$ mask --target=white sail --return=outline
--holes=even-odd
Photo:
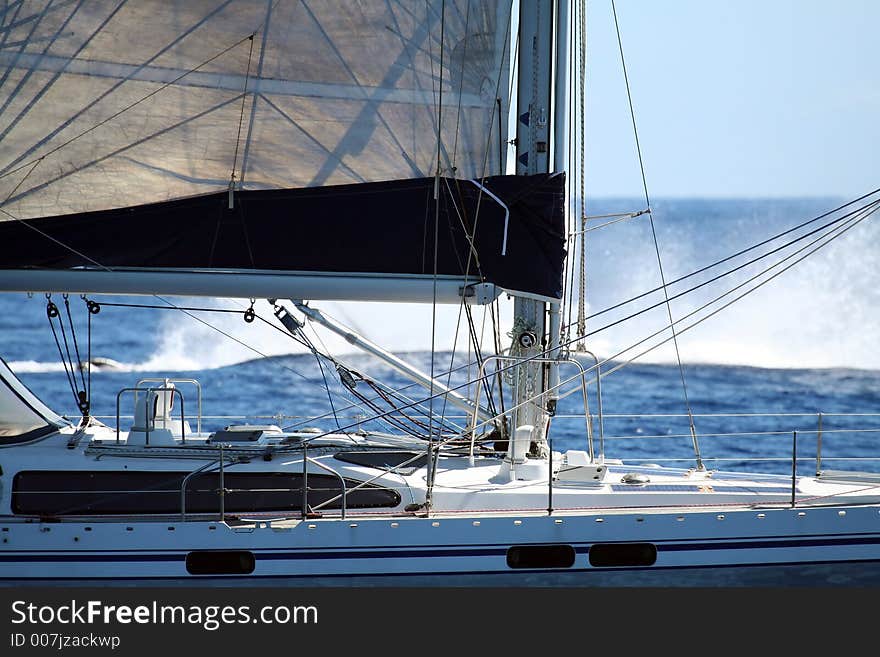
[[[502,173],[507,121],[510,1],[490,0],[407,2],[274,2],[270,0],[126,0],[67,3],[27,0],[0,8],[0,220],[33,218],[138,205],[226,189],[232,180],[236,189],[305,187],[431,176],[440,168],[444,175],[464,178]]]

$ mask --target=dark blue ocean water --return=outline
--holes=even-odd
[[[818,427],[821,415],[823,468],[880,470],[880,462],[863,460],[879,455],[880,391],[880,267],[880,232],[870,219],[754,293],[678,337],[684,376],[704,459],[710,467],[790,473],[794,431],[798,432],[798,472],[814,470]],[[180,311],[107,306],[91,318],[91,356],[115,359],[122,368],[91,372],[92,413],[114,425],[118,391],[145,377],[197,378],[202,385],[204,428],[215,429],[240,420],[292,426],[346,427],[363,420],[326,360],[323,373],[312,355],[260,321],[247,325],[239,315],[193,312],[204,324]],[[669,342],[602,379],[605,456],[690,467],[694,456],[679,370]],[[655,223],[668,282],[834,207],[834,198],[766,201],[668,200],[655,204]],[[0,297],[0,353],[27,385],[55,410],[76,418],[75,406],[47,317],[44,295],[8,294]],[[431,368],[431,342],[439,347],[433,363],[435,374],[468,362],[463,332],[453,353],[455,321],[433,323],[430,305],[413,310],[392,304],[317,304],[428,372]],[[660,282],[648,222],[638,219],[589,233],[587,256],[588,315],[655,286]],[[601,358],[613,356],[665,324],[665,308],[659,308],[589,338],[586,345]],[[576,393],[562,400],[552,431],[554,450],[586,449],[585,420],[565,416],[582,413],[582,399]],[[372,357],[351,353],[341,340],[322,334],[314,343],[337,354],[340,361],[397,389],[411,383]],[[758,271],[757,264],[673,302],[673,316],[679,318]],[[81,358],[87,357],[88,316],[82,298],[69,297]],[[244,309],[242,302],[174,298],[176,305]],[[592,213],[639,208],[636,201],[614,200],[590,208]],[[637,305],[587,320],[590,331],[629,313]],[[589,386],[596,452],[600,447],[596,388]],[[99,301],[164,305],[160,299],[94,297]],[[641,352],[650,341],[602,365],[605,372]],[[188,417],[195,413],[195,394],[184,384]],[[256,308],[261,317],[273,320],[269,306],[261,301]],[[413,400],[424,396],[422,389],[411,385],[405,391]],[[122,396],[120,414],[131,414],[131,398]],[[467,370],[455,371],[452,386],[466,382]],[[325,376],[332,390],[332,408],[324,384]],[[52,296],[65,315],[62,296]],[[309,422],[302,416],[325,415]],[[461,415],[450,406],[447,416]],[[379,422],[368,427],[388,429]]]

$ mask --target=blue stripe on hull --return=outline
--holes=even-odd
[[[146,586],[260,586],[276,586],[285,581],[304,586],[462,586],[520,585],[533,586],[591,586],[727,587],[772,586],[880,586],[880,559],[854,559],[846,561],[781,562],[772,564],[725,564],[713,566],[683,565],[622,568],[574,568],[562,570],[501,570],[459,571],[439,574],[409,573],[320,574],[277,575],[156,577],[115,577],[110,580],[91,577],[60,577],[39,580],[25,577],[0,578],[0,587],[31,585],[35,586],[58,585],[83,586],[140,583]]]
[[[288,551],[251,550],[258,561],[301,560],[380,559],[410,558],[427,559],[458,557],[504,557],[511,544],[475,546],[471,545],[447,546],[441,549],[408,547],[398,548],[363,548],[355,550],[340,548],[321,550],[307,549]],[[653,541],[659,553],[680,553],[689,551],[779,549],[843,546],[880,546],[880,535],[843,535],[835,537],[809,537],[743,540],[721,540],[709,542],[673,542]],[[178,562],[184,559],[190,550],[174,552],[130,553],[109,552],[101,553],[54,552],[50,553],[0,553],[0,563],[69,562]],[[590,543],[570,543],[578,554],[588,554]]]

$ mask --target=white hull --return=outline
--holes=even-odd
[[[763,583],[854,584],[880,583],[880,477],[867,473],[831,473],[824,477],[744,473],[590,461],[579,451],[510,463],[504,454],[485,450],[469,458],[461,444],[440,455],[430,488],[423,441],[402,436],[346,434],[288,434],[272,428],[253,430],[248,424],[245,441],[227,432],[220,443],[188,431],[185,438],[155,428],[148,445],[145,435],[96,426],[78,434],[70,427],[32,442],[0,450],[0,581],[7,584],[75,582],[220,583],[288,582],[302,585],[368,583],[466,585],[502,581],[516,584],[643,585]],[[308,516],[303,517],[304,489],[308,489]]]
[[[776,565],[788,570],[823,568],[823,582],[852,567],[880,566],[880,505],[873,482],[822,481],[808,476],[795,479],[795,507],[791,505],[791,479],[780,475],[752,475],[610,464],[603,482],[554,481],[551,499],[547,479],[511,481],[504,460],[482,457],[471,467],[465,457],[441,459],[433,489],[431,513],[410,506],[425,500],[425,467],[398,474],[339,460],[340,445],[313,449],[315,461],[308,469],[311,478],[331,467],[349,481],[371,479],[397,494],[397,503],[377,508],[328,508],[304,520],[301,513],[261,513],[205,512],[178,514],[75,515],[22,513],[28,474],[79,471],[95,473],[193,472],[216,456],[180,458],[181,451],[214,449],[192,437],[190,444],[155,448],[115,445],[114,432],[98,427],[99,443],[87,440],[69,450],[66,433],[4,451],[0,502],[6,511],[0,521],[0,580],[5,582],[114,581],[147,580],[162,582],[291,580],[305,583],[389,579],[461,584],[508,576],[515,582],[564,581],[613,584],[682,578],[706,568],[727,579],[751,578],[747,571],[779,577],[782,571],[765,568]],[[301,473],[303,460],[296,452],[267,461],[257,458],[228,467],[226,473]],[[640,477],[641,484],[620,483],[627,475]],[[256,457],[265,448],[254,445],[251,449]]]
[[[835,566],[880,564],[880,505],[846,508],[782,509],[761,511],[722,509],[676,512],[636,511],[577,514],[477,516],[387,519],[322,519],[232,526],[218,522],[115,522],[11,523],[3,526],[0,577],[4,580],[178,580],[191,582],[219,577],[192,575],[187,568],[187,555],[195,551],[241,551],[254,555],[254,572],[219,576],[224,580],[271,578],[327,579],[347,577],[518,575],[580,576],[606,574],[611,582],[621,580],[621,572],[645,578],[651,571],[678,571],[697,568],[824,566],[825,573],[833,575]],[[507,557],[511,547],[537,544],[571,545],[576,555],[571,567],[511,568]],[[590,564],[589,551],[594,544],[646,543],[657,547],[655,564],[599,567]]]

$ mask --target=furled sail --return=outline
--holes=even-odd
[[[488,282],[507,290],[553,299],[561,297],[564,249],[564,174],[541,174],[530,176],[495,176],[478,181],[441,178],[435,202],[435,178],[343,185],[309,189],[244,191],[238,195],[233,209],[228,208],[226,192],[127,208],[0,224],[0,243],[16,245],[4,257],[4,267],[50,270],[84,268],[116,282],[130,268],[153,272],[221,270],[239,273],[302,272],[414,275],[429,280],[434,276],[465,278],[472,283]]]
[[[511,0],[346,1],[208,0],[92,0],[87,2],[24,0],[0,8],[0,238],[7,248],[0,265],[4,270],[46,268],[163,268],[462,275],[544,297],[557,298],[563,249],[553,204],[536,219],[537,202],[523,199],[530,190],[540,196],[561,181],[493,178],[505,172],[508,108]],[[426,239],[433,240],[432,208],[440,201],[437,263],[425,259]],[[336,195],[340,191],[375,200],[365,213]],[[456,263],[469,241],[485,269]],[[483,214],[477,234],[446,238]],[[500,224],[511,241],[502,257],[497,239]],[[536,230],[555,236],[528,244],[529,235]],[[549,263],[548,271],[529,282],[529,273]],[[0,289],[20,289],[17,282]]]

